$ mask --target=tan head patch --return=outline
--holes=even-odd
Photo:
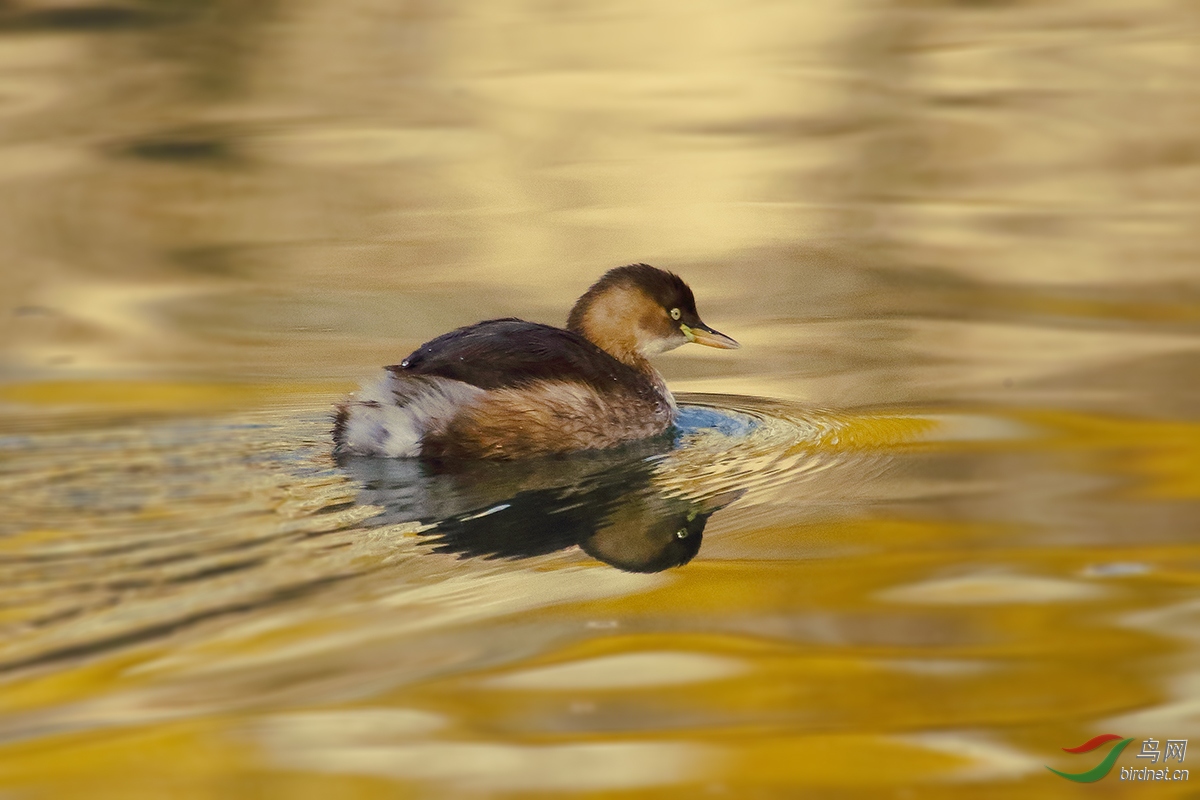
[[[672,349],[686,343],[686,338],[659,303],[635,286],[619,285],[610,287],[595,296],[583,311],[581,321],[582,334],[621,361],[636,365],[646,356]]]

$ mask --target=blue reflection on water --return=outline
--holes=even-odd
[[[747,435],[757,427],[756,421],[748,416],[736,415],[706,407],[694,406],[680,406],[676,425],[677,437],[709,430],[715,430],[724,435],[734,437]]]

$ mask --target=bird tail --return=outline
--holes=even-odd
[[[483,390],[463,382],[440,377],[386,373],[337,406],[335,412],[333,433],[335,456],[415,457],[420,455],[425,435],[443,430],[460,411],[483,394]]]

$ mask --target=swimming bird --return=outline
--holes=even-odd
[[[510,318],[485,321],[451,331],[428,342],[337,407],[333,433],[337,456],[419,457],[431,461],[488,458],[520,458],[608,448],[662,434],[671,428],[678,414],[674,397],[647,358],[690,342],[723,349],[739,348],[738,342],[704,324],[697,313],[693,292],[678,275],[644,264],[633,264],[609,270],[577,300],[562,328]]]

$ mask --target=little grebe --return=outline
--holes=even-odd
[[[485,321],[456,330],[429,341],[337,408],[333,434],[336,454],[439,459],[514,458],[607,448],[663,433],[673,425],[677,412],[673,396],[646,357],[691,342],[724,349],[738,348],[738,342],[704,325],[697,313],[692,291],[678,276],[642,263],[611,269],[574,304],[565,329],[510,318]]]

